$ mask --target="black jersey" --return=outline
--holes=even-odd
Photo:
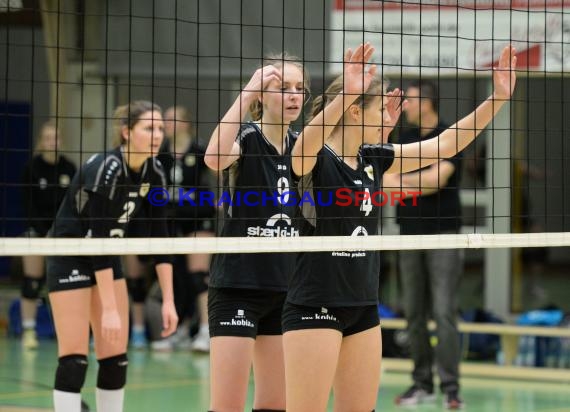
[[[451,158],[445,160],[451,162],[454,167],[454,171],[443,188],[432,194],[411,199],[403,199],[403,205],[398,205],[397,210],[398,222],[400,226],[400,233],[404,235],[429,234],[436,234],[446,232],[452,232],[459,233],[461,228],[461,206],[459,192],[463,154],[460,152]],[[419,128],[408,129],[401,133],[398,141],[401,145],[430,139],[439,135],[450,126],[440,121],[434,130],[422,137]]]
[[[50,233],[54,237],[124,237],[128,223],[144,208],[144,216],[151,218],[149,234],[159,237],[168,237],[165,215],[161,207],[153,207],[147,197],[148,193],[155,188],[166,188],[166,180],[162,166],[156,158],[150,158],[144,163],[140,172],[136,173],[129,169],[120,149],[120,147],[107,153],[92,156],[74,177],[58,212]],[[96,270],[112,266],[103,258],[92,257],[93,267]],[[161,261],[169,261],[161,256]],[[85,261],[90,259],[80,258]]]
[[[352,169],[326,144],[317,155],[317,161],[312,171],[300,179],[298,186],[301,198],[299,202],[303,216],[308,222],[301,235],[326,236],[365,236],[378,234],[379,208],[372,203],[373,195],[376,203],[381,203],[380,194],[382,174],[393,164],[394,154],[393,147],[389,145],[368,146],[362,149],[357,170]],[[294,304],[310,306],[360,306],[376,304],[378,299],[379,271],[379,253],[374,251],[329,251],[300,253],[290,285],[288,301]],[[364,193],[369,193],[366,199]]]
[[[76,171],[75,165],[62,155],[58,156],[57,162],[53,164],[45,161],[41,155],[35,155],[25,167],[22,180],[23,184],[23,189],[24,213],[28,220],[28,226],[32,228],[41,236],[45,236],[49,229],[67,189]]]
[[[224,223],[221,236],[228,237],[264,237],[299,236],[299,231],[295,228],[294,221],[297,209],[292,184],[291,159],[290,154],[297,136],[291,131],[287,134],[286,151],[281,155],[262,133],[258,125],[254,123],[245,123],[240,129],[237,140],[241,148],[241,155],[232,165],[223,172],[224,189],[218,202],[224,206]],[[283,291],[287,291],[287,280],[293,270],[296,253],[257,253],[255,254],[219,254],[214,256],[211,269],[210,285],[216,287],[228,287]]]
[[[209,170],[204,162],[205,149],[193,140],[182,155],[176,158],[171,151],[169,144],[164,144],[158,157],[164,168],[168,186],[171,209],[171,215],[177,220],[211,218],[215,213],[215,198],[214,193],[209,186]]]

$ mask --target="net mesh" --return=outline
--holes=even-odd
[[[0,65],[2,184],[1,190],[1,255],[123,253],[151,254],[160,251],[182,253],[226,251],[230,252],[425,248],[453,246],[459,248],[567,246],[569,191],[567,187],[568,129],[567,98],[570,94],[567,78],[570,56],[570,5],[568,1],[371,1],[363,0],[307,1],[151,1],[76,2],[68,1],[9,1],[0,2],[0,52],[4,57]],[[31,159],[44,123],[53,119],[63,139],[56,149],[79,167],[93,154],[108,151],[113,147],[112,112],[117,105],[139,99],[155,101],[163,107],[186,106],[193,136],[205,146],[212,131],[265,55],[285,50],[300,57],[311,77],[311,94],[316,97],[340,73],[343,50],[368,40],[378,48],[374,61],[391,86],[405,89],[413,79],[430,79],[439,87],[440,116],[451,123],[467,114],[492,91],[491,71],[503,46],[511,42],[518,50],[518,87],[512,101],[465,152],[460,186],[462,226],[457,225],[455,235],[399,237],[395,208],[383,207],[380,232],[385,236],[362,239],[264,239],[129,239],[102,241],[89,239],[17,239],[34,219],[21,205],[22,195],[36,183],[22,183],[21,175],[24,164]],[[299,131],[306,122],[309,105],[293,126]],[[406,124],[402,120],[393,135],[394,142]],[[557,252],[559,261],[565,261],[564,252]],[[219,180],[211,190],[221,190]]]

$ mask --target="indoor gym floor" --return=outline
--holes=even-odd
[[[208,398],[209,356],[185,352],[157,353],[146,351],[131,351],[125,407],[125,412],[142,412],[173,411],[202,412],[207,410]],[[42,341],[39,351],[22,351],[19,340],[0,338],[0,412],[30,412],[51,410],[51,387],[56,364],[56,345],[54,341]],[[464,378],[462,382],[462,393],[470,412],[570,412],[570,383],[550,383]],[[406,373],[384,373],[378,397],[377,411],[399,411],[393,404],[394,397],[409,385],[410,379]],[[96,368],[95,358],[91,356],[83,397],[91,411],[95,410],[94,392]],[[417,406],[416,411],[443,411],[441,395],[436,404]],[[247,408],[251,408],[251,389]]]

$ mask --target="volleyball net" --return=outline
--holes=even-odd
[[[0,97],[0,129],[2,149],[1,225],[0,256],[36,255],[196,253],[244,253],[282,251],[352,250],[391,250],[441,248],[512,248],[569,246],[570,218],[569,159],[568,72],[570,68],[570,2],[553,0],[497,1],[379,1],[357,0],[229,1],[152,1],[77,2],[62,0],[5,0],[0,3]],[[473,110],[492,90],[491,70],[504,46],[511,43],[518,50],[517,87],[512,99],[476,141],[464,151],[458,184],[462,206],[455,234],[399,236],[397,209],[389,204],[382,205],[380,236],[315,238],[259,237],[240,238],[104,239],[55,239],[20,237],[31,220],[22,206],[22,194],[33,186],[20,180],[23,167],[33,157],[35,144],[45,121],[54,120],[62,140],[56,150],[80,166],[93,154],[112,149],[112,112],[116,106],[135,100],[149,100],[166,107],[183,106],[188,110],[192,134],[204,146],[218,122],[265,55],[284,51],[299,56],[311,78],[311,96],[318,96],[342,70],[343,50],[368,41],[378,48],[373,60],[392,88],[406,89],[416,79],[430,80],[437,86],[440,117],[451,124]],[[293,127],[300,131],[308,119],[310,100]],[[405,113],[390,139],[397,143],[400,132],[408,126]],[[562,251],[555,253],[559,262],[565,262],[568,256]],[[221,190],[219,179],[212,190]]]

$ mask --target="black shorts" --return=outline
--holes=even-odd
[[[283,309],[283,332],[307,329],[332,329],[340,331],[345,336],[349,336],[378,326],[380,322],[377,305],[346,307],[314,307],[298,305],[286,302]]]
[[[260,335],[282,335],[281,323],[282,311],[286,296],[286,292],[231,288],[216,288],[210,287],[208,293],[208,308],[210,336],[233,336],[254,338]]]
[[[47,284],[49,292],[53,292],[91,287],[96,285],[96,279],[89,258],[70,256],[50,256],[46,259],[47,267]],[[118,256],[112,256],[114,280],[123,279],[123,274],[120,260]]]

